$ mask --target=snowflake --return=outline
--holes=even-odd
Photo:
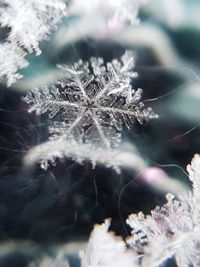
[[[178,267],[200,266],[200,209],[199,205],[200,197],[200,156],[196,154],[192,162],[188,167],[189,177],[193,185],[193,191],[188,194],[181,194],[177,199],[171,194],[167,194],[167,203],[161,207],[157,206],[151,213],[152,214],[146,216],[141,212],[138,214],[131,214],[126,222],[132,227],[132,237],[128,238],[128,242],[132,248],[143,255],[141,263],[141,266],[159,267],[165,263],[167,259],[174,257]]]
[[[24,99],[30,105],[29,112],[36,111],[37,115],[44,113],[48,113],[50,122],[49,130],[51,134],[50,141],[61,143],[65,141],[74,143],[75,142],[79,145],[84,144],[88,144],[95,149],[110,149],[116,147],[121,140],[121,132],[124,126],[128,128],[133,124],[136,118],[140,123],[151,118],[157,118],[157,115],[153,112],[151,108],[145,108],[143,103],[140,101],[142,89],[133,90],[131,84],[131,79],[136,77],[136,73],[132,71],[134,64],[134,57],[132,52],[126,51],[119,61],[115,59],[105,66],[102,58],[91,58],[89,62],[84,63],[81,60],[70,67],[65,65],[59,67],[63,73],[63,78],[54,85],[49,88],[45,86],[40,89],[37,88],[30,91]],[[48,144],[45,149],[47,153]],[[77,161],[81,158],[79,154]]]
[[[2,57],[2,55],[5,51],[4,47],[11,48],[5,54],[7,58],[7,64],[4,64],[4,60],[0,61],[3,62],[3,71],[0,70],[0,79],[7,78],[8,80],[8,85],[16,81],[22,75],[16,74],[17,68],[22,68],[28,65],[28,62],[24,59],[28,52],[29,53],[36,52],[36,55],[38,55],[42,52],[39,48],[39,42],[47,38],[51,30],[54,29],[61,19],[66,13],[66,5],[63,0],[52,0],[48,1],[42,0],[2,0],[0,4],[0,26],[9,29],[8,36],[5,41],[1,44],[0,51],[0,60]],[[9,70],[15,69],[14,72]],[[13,66],[12,63],[16,63]],[[19,60],[19,63],[16,62]]]

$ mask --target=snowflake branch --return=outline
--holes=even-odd
[[[85,91],[85,89],[87,85],[89,82],[90,84],[89,80],[86,84],[86,85],[83,85],[81,81],[81,80],[76,77],[75,80],[75,81],[77,84],[83,96],[87,101],[89,98]]]
[[[88,113],[86,112],[85,114],[84,112],[78,117],[77,118],[70,126],[66,131],[66,134],[71,132],[79,123],[83,117]]]
[[[113,113],[118,113],[122,115],[126,115],[137,118],[139,117],[140,118],[149,118],[147,119],[151,118],[151,114],[150,114],[152,110],[148,108],[143,110],[143,113],[142,110],[135,110],[135,111],[116,108],[112,108],[99,106],[99,108],[94,108],[94,110],[98,110],[100,109],[102,111],[111,113],[115,114]],[[156,118],[157,117],[152,111],[152,118]]]
[[[94,114],[93,112],[92,117],[92,118],[98,131],[101,138],[106,147],[109,148],[110,146],[110,145],[106,137],[105,136],[103,131],[99,123],[97,118]]]
[[[113,76],[111,79],[105,86],[95,97],[95,99],[96,101],[100,99],[115,82],[119,83],[122,75],[125,74],[129,79],[127,81],[126,79],[126,84],[128,83],[129,85],[129,81],[130,77],[134,76],[136,74],[132,72],[131,73],[131,74],[129,73],[131,69],[132,69],[134,64],[134,60],[133,53],[130,51],[126,51],[124,55],[121,58],[121,59],[124,64],[124,65],[119,67],[122,67],[118,69],[118,72],[113,68],[114,62],[113,65],[109,63],[108,65],[107,63],[107,68],[112,69],[112,72]],[[123,85],[122,88],[123,89],[124,89]],[[121,91],[122,93],[122,90]]]

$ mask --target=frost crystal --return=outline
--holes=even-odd
[[[7,47],[4,45],[8,45],[11,49],[12,52],[6,51],[7,60],[7,64],[5,65],[1,55],[0,54],[1,65],[3,64],[4,68],[4,72],[0,71],[0,79],[7,77],[9,85],[21,76],[19,74],[16,78],[16,72],[17,68],[23,68],[25,65],[23,61],[26,54],[35,51],[38,56],[41,52],[38,45],[40,41],[47,38],[51,30],[55,28],[58,23],[65,14],[66,10],[66,6],[63,0],[51,0],[47,1],[43,0],[2,0],[0,4],[0,26],[8,29],[9,31],[8,37],[4,43],[2,43],[0,49]],[[14,73],[9,70],[15,68]],[[3,54],[4,50],[2,49],[0,53]],[[10,63],[15,63],[14,65],[10,65]],[[16,62],[19,60],[18,65]]]
[[[193,184],[193,191],[187,196],[183,194],[177,199],[172,195],[168,193],[167,198],[167,203],[162,207],[157,207],[152,211],[150,215],[145,216],[142,212],[130,215],[127,222],[132,228],[132,237],[129,238],[128,242],[134,250],[136,249],[138,253],[142,254],[142,263],[140,266],[158,267],[165,263],[167,259],[174,257],[178,267],[200,266],[200,209],[199,205],[200,197],[200,156],[196,154],[192,162],[188,167],[189,177]]]
[[[89,62],[83,63],[81,60],[70,67],[65,65],[59,66],[63,74],[63,78],[54,85],[49,88],[45,86],[40,89],[37,88],[29,92],[24,99],[30,106],[29,112],[36,111],[37,115],[44,113],[49,114],[50,125],[49,130],[51,134],[50,141],[60,140],[61,143],[65,141],[70,142],[76,142],[77,145],[88,144],[94,149],[111,149],[117,146],[121,140],[121,133],[123,126],[130,128],[136,119],[141,123],[145,120],[158,117],[154,113],[151,108],[145,108],[143,103],[140,102],[141,94],[141,89],[133,90],[131,84],[131,79],[136,77],[136,73],[132,71],[134,64],[134,58],[132,52],[128,51],[122,56],[120,61],[114,60],[105,66],[102,58],[91,58]],[[79,153],[77,153],[76,161],[83,160]],[[51,147],[51,143],[48,143],[49,147]]]

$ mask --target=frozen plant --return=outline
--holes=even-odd
[[[49,146],[49,140],[41,144],[37,145],[30,149],[24,158],[24,166],[28,168],[32,166],[37,162],[40,161],[41,167],[46,170],[49,165],[49,160],[52,164],[56,159],[67,157],[81,163],[85,160],[90,161],[94,168],[97,163],[105,166],[109,168],[113,168],[117,173],[121,173],[121,168],[126,168],[133,169],[137,171],[140,171],[146,168],[146,164],[144,160],[138,153],[137,151],[132,148],[130,143],[128,144],[132,151],[128,151],[124,146],[123,142],[118,149],[104,149],[100,147],[94,150],[94,146],[92,144],[83,144],[72,141],[59,139],[51,142],[51,146]]]
[[[39,48],[39,42],[43,40],[48,38],[50,31],[55,28],[62,18],[66,13],[66,5],[64,0],[51,0],[47,1],[43,0],[1,0],[0,7],[0,26],[8,30],[8,36],[5,41],[1,44],[0,49],[0,59],[4,66],[3,71],[0,71],[0,79],[4,78],[8,78],[8,85],[16,81],[21,76],[16,74],[16,71],[19,68],[23,68],[25,65],[24,61],[28,64],[23,58],[29,53],[35,52],[37,56],[42,52]],[[7,58],[7,66],[3,60],[3,56]],[[15,71],[11,72],[10,69],[13,70],[14,69]],[[12,54],[10,51],[11,48]]]
[[[120,156],[122,152],[115,149],[104,149],[100,147],[95,149],[92,143],[85,144],[78,142],[74,140],[65,140],[62,138],[58,138],[60,139],[48,141],[40,145],[33,147],[24,158],[24,165],[28,167],[39,160],[40,160],[40,164],[43,169],[47,170],[48,166],[49,166],[49,162],[54,163],[56,159],[60,158],[61,159],[65,157],[71,158],[79,163],[81,163],[86,160],[90,161],[94,168],[97,162],[107,167],[113,168],[118,173],[120,173],[120,167],[123,163],[123,162]]]
[[[134,123],[136,118],[140,123],[151,118],[157,118],[157,115],[153,112],[151,108],[146,108],[140,100],[142,89],[134,90],[131,85],[131,80],[138,74],[132,71],[135,63],[132,51],[126,51],[122,56],[120,61],[115,59],[105,65],[102,58],[91,58],[89,62],[83,62],[80,60],[72,66],[63,65],[59,67],[63,73],[63,77],[54,85],[50,87],[44,86],[40,89],[36,88],[29,92],[24,99],[29,105],[29,112],[35,111],[37,115],[47,113],[49,118],[49,131],[51,135],[48,141],[40,152],[43,156],[42,165],[47,167],[49,159],[53,163],[56,157],[62,158],[63,156],[67,156],[71,157],[80,163],[87,159],[91,152],[96,150],[96,156],[92,160],[94,167],[99,158],[104,158],[99,154],[104,155],[103,150],[110,151],[118,146],[121,140],[121,132],[124,126],[129,129]],[[68,156],[62,149],[68,146],[67,151],[71,151]],[[111,165],[108,158],[108,163],[99,161],[107,166]],[[113,153],[108,153],[111,157],[113,162]],[[51,148],[55,147],[55,150]]]

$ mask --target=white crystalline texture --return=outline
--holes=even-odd
[[[196,154],[192,162],[188,167],[189,177],[193,184],[193,191],[188,195],[182,194],[177,200],[173,195],[169,194],[167,196],[167,202],[164,206],[155,208],[150,215],[145,216],[143,213],[129,215],[127,222],[132,229],[132,237],[129,238],[128,242],[132,247],[133,249],[143,254],[141,266],[158,267],[165,263],[167,259],[174,257],[178,267],[200,266],[200,214],[199,199],[200,189],[199,185],[200,177],[200,156]]]
[[[135,163],[135,168],[141,163],[137,156],[134,154],[124,152],[117,149],[110,149],[94,148],[93,144],[88,143],[88,144],[79,143],[74,140],[67,140],[60,138],[60,139],[48,141],[36,146],[29,150],[24,159],[24,165],[28,167],[32,165],[36,162],[40,162],[41,166],[44,170],[48,169],[49,165],[56,165],[57,159],[61,159],[66,157],[76,161],[80,164],[84,164],[86,160],[91,162],[93,169],[97,163],[102,165],[108,168],[114,169],[117,173],[121,173],[121,167],[126,166],[131,164],[131,168],[134,168]]]
[[[24,99],[30,105],[29,112],[36,111],[36,115],[47,113],[49,117],[49,121],[50,125],[49,130],[51,134],[50,140],[45,147],[46,154],[51,155],[46,148],[49,144],[49,150],[51,150],[51,142],[57,140],[60,142],[77,142],[75,148],[84,144],[88,144],[95,149],[111,149],[117,146],[121,140],[121,132],[123,127],[130,128],[134,123],[136,118],[140,123],[151,118],[157,118],[157,115],[153,112],[151,108],[146,108],[140,100],[141,96],[141,89],[134,90],[131,85],[132,78],[136,77],[136,73],[132,71],[134,64],[134,57],[132,51],[126,51],[119,61],[115,59],[105,65],[102,58],[91,58],[89,62],[83,63],[81,60],[72,66],[63,65],[59,67],[63,73],[63,78],[54,85],[49,88],[45,86],[43,88],[30,91]],[[77,161],[83,160],[84,156],[82,158],[79,152],[73,154],[74,159],[77,154]]]
[[[21,48],[14,44],[11,44],[7,42],[6,43],[0,44],[0,80],[5,78],[9,87],[12,83],[16,82],[17,79],[21,78],[21,76],[18,72],[18,69],[21,68],[28,66],[28,62],[24,59],[25,53]]]
[[[25,60],[23,59],[27,53],[35,52],[38,56],[41,52],[39,46],[39,42],[43,40],[48,38],[50,31],[55,28],[62,18],[66,13],[66,6],[63,0],[48,0],[50,1],[42,0],[2,0],[0,3],[0,26],[8,29],[8,36],[5,41],[1,46],[1,47],[9,44],[11,51],[6,53],[7,57],[7,62],[6,66],[3,60],[1,55],[0,59],[1,68],[4,70],[0,72],[0,79],[7,77],[9,85],[16,80],[16,74],[17,68],[22,68],[28,64],[24,64]],[[14,73],[9,70],[13,68],[16,69]],[[10,63],[14,63],[14,66],[10,65]],[[3,48],[0,52],[3,53]],[[18,65],[16,63],[19,59]],[[17,78],[21,77],[19,74]]]
[[[110,221],[106,220],[102,225],[96,225],[90,237],[87,247],[85,251],[80,253],[81,259],[81,267],[134,267],[135,257],[134,253],[128,251],[124,242],[121,238],[114,236],[114,234],[107,231],[110,225]]]
[[[2,0],[0,6],[0,23],[2,27],[6,27],[10,28],[10,32],[8,38],[8,40],[12,43],[18,44],[21,47],[25,48],[30,53],[34,51],[38,54],[41,52],[39,48],[39,42],[44,39],[46,39],[50,31],[54,28],[64,15],[66,10],[66,6],[62,0],[48,0],[50,1],[42,0],[28,0],[30,1],[22,0]]]

